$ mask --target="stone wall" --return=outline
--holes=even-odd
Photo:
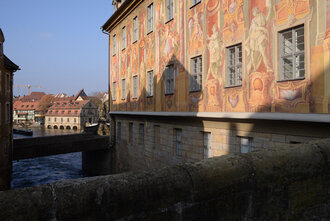
[[[116,130],[112,130],[115,136],[116,172],[132,171],[137,171],[145,169],[158,168],[171,165],[175,165],[179,163],[196,162],[205,158],[225,155],[231,153],[241,153],[241,148],[242,138],[250,140],[251,151],[280,147],[284,144],[297,143],[301,143],[317,139],[330,137],[329,124],[323,123],[310,123],[306,122],[245,120],[205,119],[185,117],[176,118],[135,116],[129,116],[115,115],[113,123],[116,124]],[[182,154],[178,155],[176,151],[176,141],[175,130],[179,128],[182,132],[181,140]],[[203,133],[210,133],[210,142],[205,156],[205,147]],[[141,135],[140,125],[143,125],[144,133]],[[159,133],[155,133],[155,127],[158,127]],[[140,142],[143,136],[143,144]],[[129,126],[132,125],[131,133]]]
[[[131,172],[121,174],[64,181],[22,189],[0,192],[0,220],[153,220],[263,220],[328,220],[330,216],[329,192],[330,139],[307,144],[283,145],[275,149],[262,150],[245,154],[231,154],[194,163],[183,164],[165,168],[135,173]]]

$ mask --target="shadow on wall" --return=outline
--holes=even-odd
[[[185,158],[190,149],[183,149],[180,158],[176,154],[175,144],[173,144],[173,152],[168,153],[168,159],[172,158],[168,164],[201,160],[207,155],[212,157],[229,153],[244,153],[260,149],[277,147],[284,143],[301,143],[314,138],[330,137],[329,124],[325,123],[313,123],[282,120],[260,120],[254,119],[258,115],[252,113],[261,112],[308,113],[319,112],[319,97],[324,95],[326,89],[323,84],[325,73],[311,73],[310,79],[281,82],[277,82],[268,74],[263,76],[258,73],[252,73],[247,76],[243,76],[241,87],[226,88],[215,85],[219,89],[214,89],[209,83],[208,75],[204,77],[202,84],[197,75],[190,73],[174,55],[169,62],[165,65],[161,65],[162,73],[155,70],[144,71],[136,75],[129,74],[121,77],[125,80],[126,95],[122,96],[122,80],[116,90],[118,95],[115,101],[111,100],[111,111],[126,111],[137,112],[141,111],[158,112],[236,112],[235,106],[242,107],[239,112],[251,112],[250,119],[238,119],[224,118],[220,119],[185,117],[163,117],[163,118],[140,116],[125,116],[126,119],[136,119],[152,121],[156,118],[158,122],[183,126],[198,128],[198,130],[192,132],[190,137],[184,135],[186,131],[182,130],[182,144],[193,146],[197,143],[201,147],[197,154],[190,159]],[[130,141],[123,139],[118,159],[125,158],[129,162],[133,157],[145,158],[146,151],[145,147],[128,149],[126,144]],[[162,149],[154,149],[150,155],[161,155]],[[177,132],[175,126],[172,127],[173,134],[166,140],[173,139]],[[212,107],[212,101],[216,97],[220,107]],[[213,130],[218,128],[222,129],[221,135]],[[115,118],[112,118],[113,123],[112,128],[115,132]],[[112,133],[112,141],[116,143],[116,136]],[[210,150],[205,153],[208,141]],[[198,90],[199,85],[204,85],[204,89]],[[219,92],[218,96],[213,96],[215,92]],[[138,139],[133,141],[138,146]],[[199,65],[191,67],[198,69]],[[223,79],[225,74],[219,74]],[[212,137],[207,137],[210,132]],[[242,102],[241,105],[235,102]],[[236,97],[240,101],[235,101]],[[151,163],[146,162],[146,166]],[[165,166],[158,162],[160,166]]]

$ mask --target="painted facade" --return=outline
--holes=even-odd
[[[109,80],[111,99],[110,108],[113,121],[120,120],[128,131],[128,123],[148,125],[150,133],[154,133],[151,124],[162,125],[162,121],[171,118],[177,119],[163,135],[174,139],[173,131],[184,127],[187,123],[186,117],[193,117],[189,121],[212,121],[211,127],[205,128],[202,123],[196,127],[198,131],[207,131],[212,133],[211,142],[214,150],[212,156],[231,152],[227,144],[242,145],[245,141],[241,137],[250,137],[252,147],[262,146],[269,147],[271,142],[275,142],[271,136],[282,136],[280,143],[301,142],[301,137],[326,137],[330,135],[322,133],[310,135],[291,126],[298,121],[314,123],[319,122],[322,127],[330,127],[330,0],[202,0],[193,6],[192,1],[173,1],[173,19],[167,19],[167,0],[126,0],[103,26],[103,30],[109,32],[109,61],[110,65]],[[285,77],[286,72],[283,63],[288,61],[284,57],[286,42],[285,33],[292,29],[296,34],[296,50],[303,53],[294,56],[294,70],[291,74],[296,77],[289,79]],[[232,59],[229,55],[230,48],[241,47],[238,56],[241,64],[240,68],[241,76],[238,80],[238,84],[230,85],[230,63]],[[191,91],[191,85],[197,83],[192,80],[194,58],[202,57],[200,90]],[[271,124],[275,119],[283,121],[283,127],[291,128],[294,132],[267,129],[263,137],[261,126],[256,129],[255,125],[261,122]],[[166,94],[166,69],[174,64],[174,93]],[[188,150],[183,160],[203,159],[203,134],[199,132],[199,157],[192,157],[187,153],[195,151]],[[148,19],[147,7],[153,4],[153,32],[147,33]],[[128,134],[122,143],[117,143],[116,147],[124,149],[130,157],[134,147],[128,143]],[[132,42],[132,21],[137,15],[139,37],[136,42]],[[148,84],[147,73],[153,70],[153,96],[147,96]],[[229,121],[234,125],[225,128],[227,136],[221,140],[217,134],[223,123]],[[122,27],[127,27],[127,48],[122,48]],[[133,78],[138,75],[138,97],[133,97]],[[237,122],[249,124],[242,131],[235,125]],[[151,146],[149,150],[140,150],[145,154],[146,152],[155,154]],[[168,145],[173,149],[173,140],[168,140]],[[285,136],[298,137],[296,141]],[[155,136],[149,134],[151,141]],[[237,138],[237,142],[228,142]],[[186,140],[192,139],[187,135]]]
[[[12,141],[13,137],[12,130],[13,122],[12,124],[13,108],[12,110],[13,102],[13,72],[19,70],[19,67],[6,57],[4,53],[4,36],[0,28],[0,191],[5,190],[10,188],[10,177],[12,166]]]
[[[110,84],[116,83],[117,98],[112,101],[112,111],[172,111],[195,112],[250,112],[329,113],[329,97],[328,68],[330,62],[328,58],[329,50],[329,12],[329,1],[295,0],[268,1],[218,0],[205,0],[190,8],[189,1],[174,1],[174,19],[167,22],[165,8],[166,0],[132,1],[130,2],[141,2],[126,18],[109,29],[110,37],[110,63],[111,69]],[[279,46],[279,33],[283,30],[303,24],[304,30],[305,58],[305,75],[303,79],[290,81],[280,81]],[[243,61],[242,84],[237,87],[227,87],[226,82],[226,47],[241,43],[243,50]],[[190,59],[194,57],[201,55],[203,68],[202,91],[193,93],[189,92]],[[164,95],[164,69],[172,62],[175,66],[175,92],[169,96]],[[148,70],[153,70],[155,77],[155,92],[153,98],[146,98],[145,92],[146,86],[146,74]],[[146,34],[146,9],[152,2],[154,6],[154,25],[153,32]],[[136,15],[139,23],[139,39],[132,44],[132,21]],[[133,75],[139,75],[139,98],[132,98],[132,79]],[[127,47],[123,51],[121,45],[121,28],[127,26]],[[126,81],[126,90],[125,99],[121,99],[121,79]],[[113,47],[112,36],[116,34],[116,52],[112,51]]]

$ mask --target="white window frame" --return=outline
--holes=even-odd
[[[242,68],[242,58],[243,60],[242,52],[243,54],[242,48],[242,44],[240,43],[235,45],[227,47],[226,50],[226,87],[242,86],[242,75],[243,77]],[[231,53],[232,50],[234,50],[234,53]],[[231,54],[232,55],[234,56],[232,58]],[[230,71],[234,70],[233,71],[233,72]]]
[[[182,155],[182,129],[178,128],[175,128],[174,131],[174,142],[176,151],[176,155],[181,157]]]
[[[203,158],[206,159],[210,157],[211,142],[212,138],[211,132],[203,132]]]
[[[125,25],[122,29],[122,50],[126,49],[127,43],[126,27]]]
[[[165,71],[165,95],[175,94],[174,93],[174,89],[175,81],[174,83],[175,76],[174,78],[175,74],[174,64],[169,64],[171,65],[166,66]]]
[[[138,75],[134,75],[136,76],[133,76],[133,94],[132,98],[136,99],[138,95]]]
[[[133,19],[133,43],[137,42],[138,40],[139,35],[138,28],[138,18],[136,15]]]
[[[173,11],[174,9],[173,4],[173,0],[166,0],[166,13],[167,21],[169,21],[173,19],[174,18],[173,15]]]
[[[193,58],[191,58],[191,69],[190,84],[189,91],[192,92],[201,91],[202,87],[202,72],[203,74],[202,65],[202,57],[201,55]]]
[[[306,73],[306,65],[305,60],[306,58],[305,53],[306,49],[305,40],[305,29],[304,25],[297,25],[299,26],[292,27],[288,29],[280,31],[279,34],[279,51],[280,63],[279,61],[280,67],[280,81],[284,81],[295,80],[305,79]],[[290,52],[286,53],[286,49],[290,49],[289,47],[285,47],[285,43],[288,41],[285,41],[285,35],[291,35],[292,43],[291,54]],[[288,62],[290,58],[292,59],[291,76],[287,76],[286,77],[285,72],[286,67],[289,73],[290,72],[290,68],[291,67],[287,68],[289,66],[285,64],[286,59]],[[300,57],[304,58],[298,62],[303,64],[302,65],[298,67],[297,60]],[[297,47],[298,45],[302,45],[304,50],[298,51]],[[302,30],[303,35],[301,36],[296,36],[297,32]],[[297,39],[297,37],[302,37],[303,41],[299,43]],[[299,73],[303,73],[302,75]]]
[[[152,97],[154,94],[154,77],[153,70],[151,70],[147,72],[147,95],[148,97]]]
[[[253,149],[253,138],[251,137],[240,137],[240,153],[247,153],[252,151]]]
[[[124,79],[122,79],[122,86],[121,84],[122,92],[122,98],[120,99],[125,100],[126,98],[126,80]]]
[[[147,8],[147,34],[151,33],[153,30],[153,3],[151,3]]]

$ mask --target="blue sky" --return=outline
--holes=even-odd
[[[14,78],[14,84],[23,85],[29,84],[33,86],[41,86],[41,88],[31,88],[31,91],[43,91],[47,93],[66,93],[69,95],[76,94],[80,89],[84,88],[87,94],[99,91],[107,91],[108,67],[108,36],[102,33],[100,28],[113,13],[112,0],[1,0],[0,15],[0,25],[5,37],[4,52],[15,63],[20,66],[21,70],[16,72]],[[14,88],[14,95],[20,95],[27,94],[27,88]]]

